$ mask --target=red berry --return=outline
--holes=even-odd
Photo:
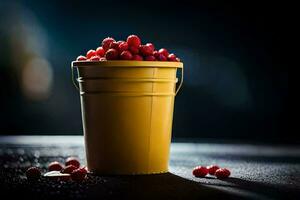
[[[134,55],[139,54],[139,48],[138,47],[130,46],[128,47],[130,48],[128,48],[130,52]]]
[[[129,46],[139,47],[141,45],[141,41],[139,37],[135,35],[131,35],[127,37],[127,42]]]
[[[141,45],[139,48],[140,51],[142,55],[146,56],[154,54],[153,53],[152,47],[144,45]]]
[[[75,181],[79,182],[83,181],[86,177],[87,173],[87,170],[84,168],[80,168],[75,170],[71,173],[71,174],[72,179]]]
[[[104,39],[103,38],[102,45],[103,49],[105,50],[109,49],[111,43],[116,41],[114,40],[116,39],[110,38],[112,37],[108,37]]]
[[[88,59],[84,56],[80,55],[81,56],[78,56],[76,60],[79,61],[84,61]]]
[[[93,61],[99,61],[100,59],[100,57],[96,55],[97,56],[93,56],[88,60]]]
[[[150,47],[152,51],[153,52],[155,48],[153,44],[151,43],[147,43],[146,46]]]
[[[105,49],[104,51],[103,47],[99,47],[96,49],[96,53],[99,57],[103,57],[105,53]]]
[[[155,61],[156,59],[154,56],[150,55],[148,56],[146,56],[145,59],[147,61]]]
[[[176,55],[174,54],[169,54],[168,56],[168,60],[171,61],[176,61]]]
[[[215,175],[218,179],[221,179],[229,177],[231,173],[230,172],[228,169],[224,168],[219,168],[221,169],[216,170]]]
[[[199,166],[193,169],[193,175],[196,177],[205,177],[208,173],[208,172],[207,168],[202,166]]]
[[[161,48],[158,52],[161,54],[162,54],[166,57],[168,57],[169,53],[168,52],[165,48]]]
[[[31,167],[27,169],[26,173],[27,179],[34,180],[39,179],[41,175],[41,173],[39,169],[40,168],[35,167]]]
[[[139,55],[133,55],[132,60],[141,61],[143,61],[143,57]]]
[[[121,52],[127,50],[128,50],[128,46],[127,42],[121,42],[118,47],[119,51]]]
[[[167,57],[162,54],[159,54],[158,59],[160,61],[167,61]]]
[[[97,55],[96,54],[96,51],[94,50],[89,50],[86,55],[86,58],[89,59],[93,56]]]
[[[220,167],[216,165],[212,165],[207,167],[209,175],[210,174],[211,175],[215,175],[216,169],[217,171]]]
[[[106,52],[105,56],[107,60],[117,60],[119,55],[118,51],[114,49],[110,49]]]
[[[69,165],[67,166],[61,170],[61,173],[71,174],[72,172],[78,168],[79,167],[77,167],[73,165]]]
[[[48,170],[51,171],[59,171],[63,169],[63,168],[62,164],[56,161],[52,162],[48,165]]]
[[[158,51],[153,51],[153,56],[157,59],[158,59],[160,54],[159,55]]]
[[[120,58],[123,60],[131,60],[132,59],[132,55],[130,51],[124,51],[120,54]]]
[[[180,58],[177,57],[176,60],[176,62],[180,62],[181,61]]]
[[[88,173],[88,169],[87,166],[83,166],[85,167],[81,167],[84,168]]]
[[[113,41],[115,42],[110,43],[110,44],[109,48],[112,49],[119,50],[119,42]]]
[[[66,159],[66,163],[65,164],[66,166],[71,165],[73,165],[78,168],[80,167],[80,163],[77,158],[73,157],[70,157]]]
[[[108,60],[104,57],[102,57],[98,60],[101,61],[106,61]]]

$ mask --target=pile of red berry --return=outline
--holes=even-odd
[[[77,57],[76,61],[96,61],[119,60],[127,60],[144,61],[142,60],[149,61],[165,61],[180,62],[180,59],[176,57],[176,55],[172,53],[170,55],[166,48],[162,48],[157,51],[152,43],[148,43],[143,45],[139,37],[135,35],[128,36],[126,41],[117,41],[110,37],[105,38],[102,42],[100,47],[95,50],[89,50],[86,54],[86,56],[81,55]]]
[[[228,169],[224,168],[220,168],[220,167],[216,165],[213,165],[205,167],[203,166],[198,166],[193,169],[193,175],[196,177],[204,177],[208,174],[215,176],[219,179],[223,179],[229,177],[230,175],[230,171]]]
[[[52,162],[48,165],[48,168],[49,172],[45,173],[44,176],[50,179],[65,181],[72,179],[73,180],[79,182],[83,181],[86,177],[87,173],[87,171],[86,167],[80,167],[80,163],[77,158],[73,157],[70,157],[66,159],[65,166],[63,166],[60,162],[56,161]],[[26,175],[29,180],[34,180],[39,179],[41,175],[41,171],[39,168],[35,167],[31,167],[26,171]]]

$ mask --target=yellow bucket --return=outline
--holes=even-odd
[[[174,102],[174,98],[182,84],[183,78],[183,63],[179,62],[137,61],[116,61],[94,62],[90,61],[86,62],[74,61],[72,64],[72,77],[74,85],[80,90],[81,104],[87,166],[90,171],[99,174],[148,174],[168,172],[169,150],[171,139]],[[178,88],[176,90],[176,73],[178,68],[182,70],[182,74]],[[73,72],[74,68],[77,68],[79,89],[74,81],[74,76]]]

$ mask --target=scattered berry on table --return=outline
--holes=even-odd
[[[69,165],[65,167],[61,170],[61,174],[62,173],[70,174],[75,170],[79,168],[73,165]]]
[[[41,174],[40,169],[36,167],[31,167],[27,169],[26,174],[27,179],[32,180],[36,180],[40,178]]]
[[[79,168],[75,170],[71,173],[71,176],[72,180],[79,182],[83,181],[86,177],[87,175],[87,171],[85,167],[81,168]]]
[[[211,165],[207,167],[209,175],[210,174],[211,175],[215,175],[216,169],[217,171],[220,167],[216,165]]]
[[[223,179],[229,177],[231,173],[230,172],[228,169],[224,168],[219,168],[221,169],[216,170],[215,175],[218,179]]]
[[[198,166],[194,168],[193,171],[193,175],[196,177],[205,177],[208,173],[208,169],[206,167],[202,166]]]
[[[72,165],[78,168],[80,167],[80,163],[78,159],[75,157],[69,157],[66,159],[65,166]]]
[[[48,169],[50,171],[59,171],[63,169],[63,168],[62,164],[57,161],[55,161],[50,163],[49,162]]]

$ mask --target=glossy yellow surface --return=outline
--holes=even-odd
[[[176,81],[177,83],[176,70],[183,67],[183,63],[175,62],[124,61],[109,61],[105,62],[73,62],[72,65],[77,68],[81,97],[81,104],[87,161],[88,169],[99,174],[143,174],[162,173],[168,171],[169,151],[171,137]]]

